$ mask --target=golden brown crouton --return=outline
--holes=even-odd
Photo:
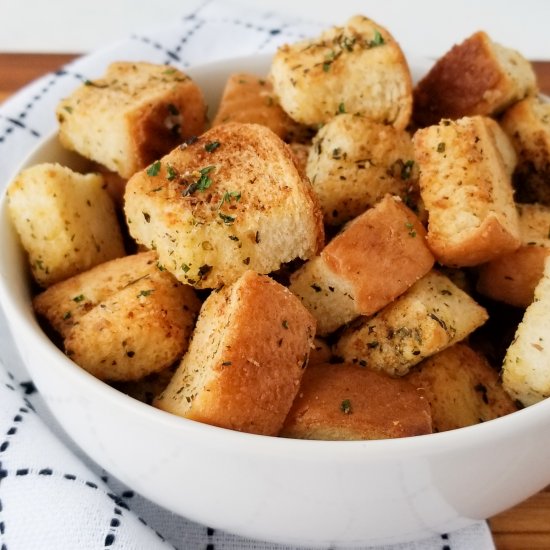
[[[316,337],[313,342],[311,351],[310,352],[308,365],[310,366],[315,364],[326,363],[330,361],[332,354],[331,349],[327,342],[321,338]]]
[[[503,128],[510,138],[517,153],[519,160],[515,177],[516,190],[519,200],[526,202],[538,201],[550,207],[550,101],[540,98],[530,97],[512,106],[504,113],[501,122]]]
[[[272,84],[266,80],[255,75],[247,73],[237,73],[229,76],[223,92],[222,98],[216,115],[212,123],[213,126],[229,122],[252,123],[260,124],[269,128],[282,139],[286,141],[293,141],[306,135],[308,131],[289,117],[279,104],[273,92]]]
[[[388,31],[373,21],[363,16],[354,16],[342,27],[334,27],[322,33],[319,37],[284,46],[279,49],[273,60],[270,77],[282,107],[294,120],[312,126],[325,123],[337,114],[345,112],[362,115],[379,122],[393,125],[398,128],[405,128],[409,123],[412,107],[412,86],[409,68],[400,47]]]
[[[403,379],[396,379],[372,370],[349,364],[317,364],[306,369],[298,395],[279,435],[290,438],[324,440],[352,440],[381,439],[413,436],[431,433],[431,421],[429,403],[416,388]]]
[[[550,207],[537,204],[517,204],[522,245],[516,251],[497,258],[480,266],[477,284],[477,291],[495,300],[501,301],[517,307],[525,308],[533,301],[534,291],[543,273],[545,260],[550,254]]]
[[[152,373],[163,370],[179,359],[186,350],[200,304],[192,288],[177,282],[172,275],[165,271],[154,270],[106,298],[82,316],[68,332],[64,342],[66,354],[76,363],[95,376],[103,380],[121,381],[138,380]]]
[[[28,256],[33,276],[42,287],[46,287],[75,275],[103,262],[124,255],[122,236],[112,201],[103,187],[103,178],[97,174],[80,174],[58,164],[45,163],[33,166],[22,171],[10,184],[7,194],[10,216]]]
[[[386,193],[400,196],[405,200],[417,187],[418,171],[414,162],[414,153],[411,139],[408,132],[374,122],[362,116],[343,114],[330,120],[316,135],[309,153],[306,171],[320,202],[325,222],[330,225],[339,225],[360,214],[383,198]]]
[[[336,354],[349,362],[357,363],[395,375],[405,375],[411,367],[426,358],[462,340],[487,320],[487,312],[465,293],[458,288],[446,277],[433,270],[415,284],[407,291],[372,317],[361,317],[343,332],[335,348]]]
[[[438,123],[442,118],[456,119],[464,116],[479,115],[492,115],[500,113],[513,103],[535,93],[537,89],[536,78],[530,63],[516,51],[494,43],[485,32],[477,32],[460,44],[455,46],[441,58],[435,64],[429,72],[417,85],[414,91],[414,118],[418,125],[425,126]]]
[[[504,360],[502,377],[504,388],[513,398],[518,400],[524,405],[531,405],[545,398],[550,397],[550,296],[550,258],[546,258],[545,263],[544,273],[535,290],[533,301],[526,310],[522,320],[517,329],[514,340],[508,349]]]
[[[318,335],[326,335],[359,315],[371,315],[393,300],[429,271],[433,265],[434,259],[425,242],[425,230],[414,214],[398,198],[387,195],[381,202],[348,224],[323,250],[320,256],[313,258],[291,276],[290,290],[298,296],[317,320]]]
[[[451,266],[469,266],[483,263],[517,249],[521,244],[518,218],[514,202],[509,167],[504,161],[499,142],[505,138],[495,121],[488,117],[464,117],[458,121],[443,120],[440,124],[417,131],[413,138],[416,159],[420,168],[420,189],[422,198],[429,214],[428,243],[440,263]],[[500,134],[498,141],[494,137]]]
[[[411,370],[406,378],[410,383],[423,392],[430,405],[434,432],[440,432],[468,426],[491,420],[515,411],[517,407],[501,386],[497,371],[491,367],[485,358],[464,344],[456,344],[427,359]]]
[[[81,317],[107,298],[145,276],[158,270],[156,252],[146,252],[109,261],[99,265],[91,269],[51,286],[33,299],[33,306],[37,314],[46,319],[53,328],[64,338],[73,326],[80,321]]]
[[[85,157],[100,163],[126,179],[166,153],[187,138],[198,135],[204,131],[206,118],[206,106],[200,89],[187,75],[172,67],[147,63],[117,62],[110,64],[103,78],[92,81],[88,81],[59,103],[56,113],[59,123],[59,139],[66,148],[76,151]]]
[[[180,280],[200,288],[215,288],[233,282],[248,269],[263,273],[274,271],[284,263],[299,257],[305,259],[313,256],[322,245],[324,237],[320,211],[309,182],[299,174],[288,146],[268,128],[254,124],[229,123],[214,127],[186,148],[177,148],[161,160],[135,175],[127,184],[125,199],[125,211],[131,235],[140,243],[157,250],[160,262]]]
[[[296,395],[308,359],[315,330],[315,321],[297,299],[284,287],[269,278],[250,271],[242,275],[236,283],[210,295],[202,307],[189,350],[167,388],[154,403],[157,407],[180,416],[218,426],[257,434],[277,435]]]

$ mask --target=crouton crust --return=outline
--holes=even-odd
[[[303,439],[334,440],[356,440],[393,438],[413,436],[431,433],[431,416],[428,402],[416,388],[403,379],[396,379],[372,370],[349,364],[325,364],[310,365],[305,373],[296,399],[280,433],[284,437]]]
[[[155,402],[155,406],[169,412],[194,420],[235,430],[267,435],[278,434],[298,389],[311,348],[315,331],[315,321],[299,301],[285,288],[268,277],[248,271],[233,284],[211,294],[202,307],[190,348],[168,386]]]

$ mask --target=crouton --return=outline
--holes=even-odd
[[[272,84],[268,81],[255,75],[247,73],[238,73],[230,75],[225,86],[217,113],[212,123],[212,127],[229,122],[252,123],[263,125],[269,128],[282,139],[286,141],[293,141],[305,136],[310,131],[290,118],[280,106],[273,92]]]
[[[245,273],[232,285],[210,295],[202,307],[190,347],[170,383],[154,404],[164,410],[190,419],[240,431],[268,435],[277,435],[296,395],[309,355],[315,331],[315,321],[299,301],[286,288],[267,277],[250,271]]]
[[[535,289],[534,300],[525,311],[523,318],[517,329],[514,340],[508,349],[504,360],[502,374],[503,386],[510,395],[526,406],[531,405],[545,398],[550,397],[550,349],[549,345],[550,323],[550,258],[546,258],[543,276]]]
[[[473,425],[503,416],[517,410],[517,406],[504,390],[500,382],[498,373],[487,361],[484,357],[464,344],[456,344],[427,359],[412,369],[406,377],[407,381],[423,392],[430,405],[434,432],[440,432]]]
[[[480,266],[477,284],[477,291],[495,300],[501,301],[517,307],[525,308],[532,303],[535,288],[543,274],[545,260],[550,254],[550,207],[537,204],[518,204],[519,221],[522,244],[519,249]]]
[[[368,208],[373,206],[388,193],[401,196],[405,200],[417,186],[418,171],[414,162],[414,153],[411,138],[407,132],[369,120],[365,117],[344,114],[334,118],[323,126],[315,137],[309,153],[306,171],[320,202],[325,222],[330,225],[339,225],[362,213]]]
[[[416,388],[403,379],[396,379],[372,370],[349,364],[318,364],[307,368],[302,381],[299,392],[286,419],[280,435],[287,438],[325,440],[365,440],[394,438],[421,435],[431,433],[431,416],[428,402]]]
[[[10,184],[7,195],[10,216],[28,256],[33,276],[40,286],[46,287],[77,274],[105,261],[125,255],[122,236],[112,201],[103,188],[103,179],[97,174],[82,175],[58,164],[43,163],[23,170]]]
[[[166,368],[179,359],[187,349],[200,303],[192,288],[178,282],[166,271],[153,270],[105,299],[82,316],[67,333],[64,343],[66,354],[76,363],[99,379],[115,381],[137,380]]]
[[[453,267],[477,265],[517,249],[521,243],[518,217],[515,206],[509,168],[504,163],[501,147],[495,137],[501,131],[492,119],[477,116],[463,118],[457,121],[443,120],[440,124],[417,131],[413,138],[416,159],[420,168],[420,192],[428,213],[428,244],[439,262]],[[505,139],[501,134],[499,140]]]
[[[284,263],[297,258],[307,259],[318,251],[324,240],[321,214],[309,182],[301,177],[288,147],[268,128],[254,124],[229,123],[215,127],[185,148],[178,148],[129,180],[125,197],[125,211],[130,233],[139,243],[157,250],[160,262],[181,281],[199,288],[214,288],[233,282],[248,269],[263,273],[274,271]]]
[[[529,62],[519,53],[493,42],[485,32],[477,32],[460,44],[456,45],[441,58],[436,63],[428,73],[416,86],[414,92],[414,119],[419,126],[426,126],[436,124],[443,118],[457,119],[464,116],[481,115],[497,115],[513,103],[537,92],[536,76]]]
[[[540,202],[550,207],[550,101],[539,98],[530,97],[510,107],[504,114],[501,120],[502,127],[511,140],[519,158],[517,169],[514,180],[518,199],[525,202]]]
[[[107,298],[145,276],[150,274],[157,270],[157,257],[155,252],[146,252],[138,254],[115,259],[101,264],[89,270],[53,285],[33,298],[33,307],[38,316],[45,318],[49,323],[64,339],[72,327],[80,321],[81,317]]]
[[[103,165],[124,178],[128,178],[188,138],[204,132],[206,117],[206,106],[201,90],[187,75],[172,67],[147,63],[118,62],[110,64],[103,78],[92,81],[88,81],[59,103],[56,112],[59,123],[59,138],[63,146]]]
[[[323,124],[339,113],[360,114],[375,121],[392,125],[403,130],[408,125],[412,109],[412,83],[409,68],[400,47],[388,31],[373,21],[363,16],[354,16],[342,27],[334,27],[322,33],[319,37],[283,46],[276,53],[271,66],[270,78],[283,109],[296,121],[312,126]]]
[[[361,317],[343,332],[335,347],[335,353],[347,361],[384,371],[391,375],[405,375],[411,367],[426,358],[462,340],[487,320],[487,311],[457,287],[446,277],[434,270],[420,280],[393,302],[371,317]]]
[[[426,231],[414,214],[398,198],[387,195],[381,202],[348,224],[323,250],[320,256],[313,258],[291,276],[290,290],[298,296],[317,320],[318,335],[326,335],[359,315],[371,315],[393,300],[429,271],[433,265],[434,259],[425,242]]]

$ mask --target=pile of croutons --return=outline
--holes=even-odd
[[[369,18],[358,16],[314,38],[279,48],[266,78],[244,73],[231,75],[209,130],[202,90],[185,74],[174,67],[125,62],[112,63],[103,78],[86,82],[57,105],[60,144],[90,161],[90,173],[81,174],[59,164],[47,163],[24,169],[8,187],[9,209],[40,290],[32,301],[36,314],[58,334],[64,351],[76,364],[134,397],[185,418],[251,433],[308,439],[346,440],[403,437],[459,428],[500,417],[550,396],[550,235],[550,105],[539,98],[535,75],[528,61],[479,32],[447,52],[414,88],[405,56],[391,34]]]

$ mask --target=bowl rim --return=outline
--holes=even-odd
[[[43,348],[45,365],[51,366],[51,362],[60,363],[61,373],[88,387],[96,395],[111,402],[114,406],[123,407],[138,418],[143,416],[168,428],[207,438],[216,438],[218,443],[231,443],[251,451],[282,455],[298,453],[314,458],[332,458],[345,452],[349,456],[359,458],[365,454],[399,455],[405,449],[409,456],[420,456],[452,448],[463,449],[491,439],[507,437],[534,422],[546,421],[550,426],[550,398],[504,416],[479,424],[442,432],[399,438],[372,440],[338,441],[304,440],[246,433],[202,423],[175,415],[138,401],[98,379],[74,363],[50,340],[37,321],[29,299],[28,308],[22,308],[15,298],[3,272],[0,272],[0,303],[6,315],[11,334],[6,336],[18,341],[13,332],[15,326],[23,327],[31,345],[35,344]],[[23,169],[31,165],[33,159],[57,137],[57,129],[42,136],[34,145],[5,182],[0,182],[0,225],[11,226],[7,206],[7,188],[9,183]],[[200,64],[185,70],[194,79],[205,73],[227,70],[227,66],[240,63],[261,66],[268,63],[273,54],[264,53],[237,57]],[[426,68],[434,62],[422,57],[406,56],[409,65],[420,64]],[[34,367],[24,364],[31,376]],[[16,322],[10,321],[15,316]]]

